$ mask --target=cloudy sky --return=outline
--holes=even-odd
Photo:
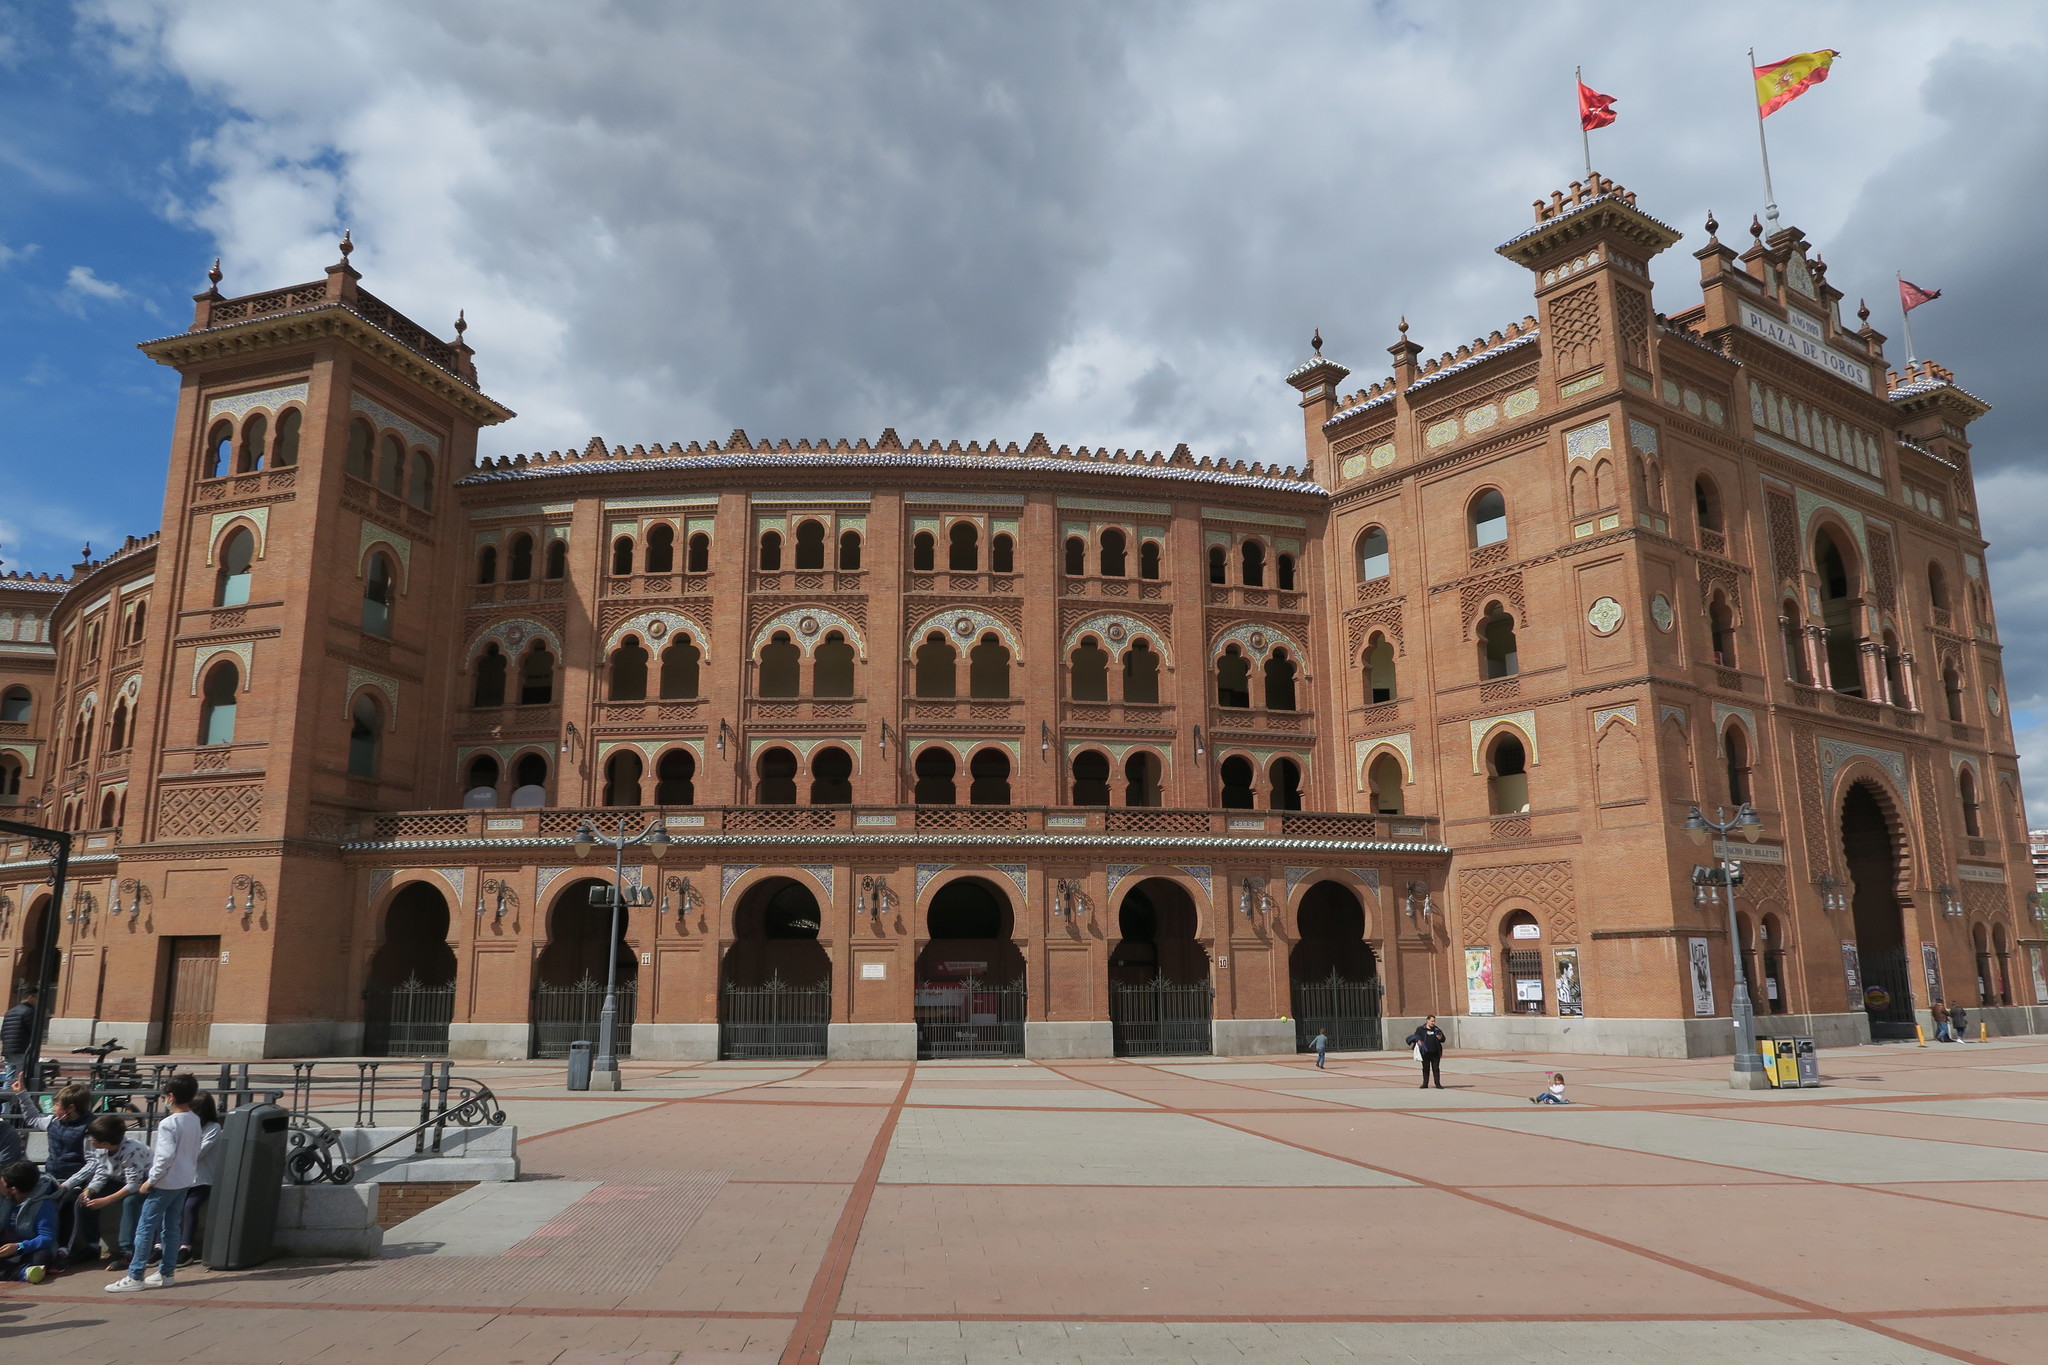
[[[1123,3],[550,3],[546,0],[355,0],[333,3],[0,0],[0,560],[48,571],[157,523],[174,383],[131,343],[180,329],[215,254],[234,294],[318,277],[346,225],[369,288],[432,328],[466,308],[486,388],[523,415],[486,436],[486,452],[753,433],[1027,438],[1288,459],[1299,449],[1298,413],[1280,380],[1320,325],[1331,354],[1376,378],[1400,314],[1433,354],[1526,313],[1527,279],[1490,250],[1529,221],[1529,202],[1581,172],[1570,71],[1618,98],[1619,123],[1594,135],[1595,162],[1688,236],[1661,264],[1660,305],[1679,309],[1707,210],[1739,229],[1763,202],[1743,55],[1841,49],[1832,80],[1770,121],[1780,204],[1830,261],[1830,277],[1896,334],[1894,270],[1945,294],[1916,315],[1919,345],[1997,407],[1976,429],[1980,483],[2005,642],[2038,824],[2047,822],[2048,555],[2032,545],[2048,487],[2031,432],[2048,429],[2048,399],[2026,331],[2048,304],[2039,219],[2048,184],[2048,11],[2036,4],[1746,3]]]

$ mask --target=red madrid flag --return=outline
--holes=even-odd
[[[1589,131],[1605,127],[1613,123],[1617,117],[1613,107],[1615,102],[1614,97],[1594,91],[1581,80],[1577,82],[1579,106],[1583,130]]]
[[[1917,307],[1940,297],[1941,290],[1929,290],[1900,278],[1899,283],[1902,309],[1908,312]]]

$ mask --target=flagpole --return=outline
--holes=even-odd
[[[1902,272],[1895,272],[1895,277],[1900,283],[1899,295],[1902,308],[1902,318],[1906,355],[1906,363],[1909,367],[1915,362],[1916,356],[1910,323],[1910,308],[1905,306]]]
[[[1775,229],[1779,221],[1779,212],[1772,185],[1767,143],[1764,126],[1764,116],[1761,104],[1756,101],[1756,71],[1753,47],[1748,50],[1750,95],[1756,112],[1757,126],[1767,202],[1765,209],[1765,220]]]
[[[1588,182],[1590,183],[1593,171],[1590,153],[1590,136],[1583,110],[1581,107],[1580,117],[1584,157]],[[1575,66],[1575,82],[1578,87],[1583,87],[1582,67]],[[1575,89],[1575,101],[1582,101],[1583,96],[1579,96]]]

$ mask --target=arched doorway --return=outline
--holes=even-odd
[[[927,940],[916,962],[914,1009],[920,1058],[1022,1056],[1027,991],[1023,956],[1013,942],[1014,914],[1009,896],[989,879],[964,876],[945,884],[934,894],[926,915]]]
[[[415,882],[399,890],[385,912],[380,943],[370,962],[364,993],[363,1054],[371,1056],[446,1056],[456,986],[457,960],[447,941],[450,924],[449,904],[441,891],[428,882]]]
[[[544,1058],[567,1057],[572,1041],[598,1042],[607,980],[607,948],[616,964],[617,1009],[614,1044],[618,1057],[630,1056],[637,995],[637,958],[626,941],[629,911],[617,913],[618,937],[611,936],[614,913],[609,906],[610,883],[588,878],[576,880],[556,896],[548,920],[548,942],[536,961],[531,1015],[534,1031],[534,1056]]]
[[[1110,1008],[1115,1056],[1204,1055],[1213,1050],[1213,993],[1208,952],[1196,939],[1197,913],[1191,898],[1183,887],[1165,878],[1146,878],[1125,894],[1118,912],[1119,939],[1110,956]]]
[[[13,988],[8,998],[10,1004],[19,999],[24,992],[38,989],[50,926],[50,898],[46,894],[30,906],[24,918],[22,949],[15,965]],[[49,1001],[39,1001],[39,1011],[46,1019],[52,1013]]]
[[[735,911],[734,937],[721,962],[720,1055],[725,1058],[821,1058],[825,1056],[832,994],[830,958],[818,940],[824,915],[809,884],[791,877],[771,877],[756,884],[743,895]]]
[[[1874,785],[1861,780],[1850,787],[1843,800],[1841,818],[1843,848],[1853,890],[1852,908],[1859,979],[1873,1038],[1913,1038],[1915,1030],[1910,970],[1898,887],[1900,880],[1900,848]]]
[[[1349,887],[1331,879],[1313,884],[1302,896],[1297,917],[1299,937],[1289,956],[1289,971],[1298,1050],[1308,1051],[1317,1032],[1325,1032],[1331,1050],[1378,1050],[1382,1045],[1381,1012],[1382,990],[1372,949],[1365,941],[1365,913],[1361,901]]]

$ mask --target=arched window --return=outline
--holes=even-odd
[[[689,636],[680,634],[663,650],[659,684],[661,699],[668,700],[697,698],[699,691],[701,653]]]
[[[380,637],[389,637],[395,591],[390,559],[381,552],[373,552],[365,566],[361,626],[365,632]]]
[[[1015,572],[1014,554],[1014,539],[1009,533],[999,533],[992,537],[990,544],[990,572],[1001,574],[1010,574]]]
[[[1208,582],[1213,585],[1223,585],[1227,583],[1227,552],[1223,546],[1211,546],[1207,553]]]
[[[1244,655],[1238,645],[1234,643],[1227,646],[1223,654],[1218,657],[1215,667],[1218,706],[1224,707],[1247,708],[1251,705],[1250,688],[1251,663]]]
[[[1928,589],[1931,605],[1938,610],[1947,611],[1951,609],[1951,601],[1945,572],[1939,562],[1929,561],[1927,572]]]
[[[1884,699],[1891,705],[1902,709],[1908,707],[1909,701],[1904,681],[1903,664],[1898,638],[1894,632],[1888,630],[1883,634],[1881,651],[1885,677],[1886,695]]]
[[[544,558],[545,562],[544,574],[548,580],[560,580],[566,576],[568,547],[566,541],[559,539],[549,541]]]
[[[243,606],[249,602],[253,574],[254,536],[246,527],[236,527],[221,544],[214,605],[218,607]]]
[[[117,816],[119,794],[112,789],[104,794],[100,809],[99,828],[112,828],[118,823]]]
[[[931,746],[918,753],[913,769],[915,780],[913,792],[914,801],[920,805],[956,805],[955,777],[957,766],[955,755],[950,749],[942,746]]]
[[[1710,477],[1702,475],[1695,479],[1695,510],[1698,526],[1704,530],[1719,532],[1724,530],[1722,503],[1718,488]]]
[[[1158,756],[1140,749],[1129,754],[1124,762],[1124,804],[1128,807],[1157,807],[1162,804],[1163,796]]]
[[[1368,768],[1368,783],[1372,810],[1377,814],[1396,815],[1404,813],[1404,779],[1399,760],[1391,753],[1382,752]]]
[[[1377,526],[1366,528],[1358,540],[1358,567],[1361,581],[1368,581],[1389,576],[1390,572],[1390,541],[1384,529]]]
[[[299,445],[304,416],[299,408],[288,408],[280,416],[271,457],[272,466],[278,468],[295,466],[298,461]]]
[[[1254,790],[1255,770],[1250,760],[1242,755],[1234,755],[1223,760],[1219,767],[1221,807],[1228,809],[1254,809]]]
[[[1275,562],[1275,584],[1278,589],[1291,592],[1296,586],[1296,561],[1293,555],[1282,553],[1277,556]]]
[[[1008,754],[1001,749],[983,748],[973,754],[969,763],[969,802],[974,805],[989,806],[1008,806],[1011,801],[1011,762]]]
[[[1789,597],[1781,605],[1780,625],[1782,646],[1786,661],[1786,675],[1789,681],[1809,686],[1812,681],[1805,648],[1804,632],[1798,603]]]
[[[374,778],[378,775],[383,718],[381,708],[375,697],[366,690],[358,694],[352,707],[347,770],[350,776]]]
[[[269,432],[267,419],[261,412],[250,416],[243,425],[241,441],[235,464],[235,471],[240,474],[260,471],[263,467]]]
[[[1823,624],[1828,632],[1826,646],[1828,685],[1836,692],[1862,697],[1864,691],[1860,672],[1859,627],[1860,608],[1853,598],[1857,588],[1850,572],[1850,561],[1827,528],[1821,530],[1815,539],[1814,562],[1821,589]]]
[[[612,653],[609,662],[608,701],[643,701],[647,695],[649,654],[636,635],[628,635]]]
[[[1593,496],[1591,479],[1582,462],[1575,461],[1569,475],[1568,484],[1569,500],[1571,515],[1576,518],[1590,514],[1598,508]]]
[[[1974,772],[1967,766],[1962,766],[1958,776],[1958,791],[1962,812],[1964,829],[1967,836],[1974,838],[1982,837],[1978,789]]]
[[[1508,535],[1507,514],[1503,495],[1497,490],[1487,488],[1471,502],[1469,517],[1472,545],[1476,548],[1504,542]]]
[[[758,566],[761,571],[779,571],[782,566],[782,535],[778,532],[771,530],[762,533],[759,544]]]
[[[1723,732],[1723,746],[1727,784],[1730,804],[1738,807],[1753,800],[1752,787],[1752,761],[1747,733],[1741,725],[1731,722]]]
[[[1109,657],[1092,635],[1083,638],[1070,657],[1070,698],[1075,701],[1106,701],[1108,697],[1108,669]]]
[[[1083,538],[1071,535],[1064,543],[1064,574],[1071,577],[1086,576],[1086,544]]]
[[[74,721],[69,746],[69,761],[73,763],[81,761],[87,755],[93,715],[90,704]]]
[[[921,698],[950,698],[956,695],[956,652],[943,633],[935,631],[929,634],[915,655],[915,695]]]
[[[1139,575],[1142,580],[1157,580],[1161,578],[1162,550],[1160,542],[1153,540],[1146,540],[1141,543],[1139,553]]]
[[[851,572],[860,570],[861,566],[862,540],[859,532],[852,530],[846,530],[839,536],[837,567],[840,571]]]
[[[700,531],[691,535],[688,542],[686,568],[688,573],[699,574],[709,572],[709,558],[710,536]]]
[[[376,485],[380,491],[396,496],[401,494],[405,486],[405,453],[403,445],[396,437],[388,434],[380,440]]]
[[[133,645],[141,643],[145,637],[148,612],[148,603],[144,601],[136,601],[127,610],[123,635],[125,644]]]
[[[1301,774],[1298,764],[1292,759],[1283,757],[1274,760],[1269,770],[1268,810],[1301,810]]]
[[[811,759],[811,784],[809,799],[811,806],[851,804],[852,799],[851,777],[853,770],[853,760],[846,750],[838,748],[822,748],[814,752]]]
[[[849,698],[855,696],[855,651],[842,632],[835,630],[829,632],[814,650],[812,695],[819,698]]]
[[[976,571],[979,566],[979,530],[972,522],[962,522],[954,523],[949,532],[949,571]]]
[[[1732,610],[1724,598],[1717,592],[1709,607],[1709,618],[1711,646],[1716,664],[1725,668],[1737,668],[1736,636]]]
[[[357,418],[350,423],[345,461],[346,474],[369,483],[374,478],[374,431],[367,421]]]
[[[1099,575],[1106,577],[1124,577],[1127,573],[1127,538],[1120,528],[1111,527],[1103,531],[1100,540],[1099,561]]]
[[[477,584],[486,585],[495,583],[497,577],[498,561],[498,551],[495,545],[485,545],[479,550],[477,564]]]
[[[12,805],[17,804],[21,793],[23,766],[20,759],[10,753],[0,753],[0,804]]]
[[[520,681],[520,705],[544,705],[553,702],[554,678],[554,657],[543,642],[536,642],[522,658]]]
[[[791,750],[778,746],[762,751],[757,763],[756,803],[766,805],[795,805],[797,797],[796,779],[799,769],[797,757]]]
[[[1010,652],[995,632],[987,632],[970,652],[969,661],[970,697],[978,699],[997,699],[1010,697]]]
[[[0,691],[0,723],[28,724],[32,719],[33,705],[31,692],[25,686],[15,685]]]
[[[794,558],[794,567],[798,570],[822,570],[825,566],[825,529],[822,523],[813,519],[808,519],[799,524],[796,535]]]
[[[930,531],[919,531],[912,539],[912,570],[918,572],[929,572],[935,568],[935,538]]]
[[[1109,781],[1110,765],[1107,757],[1099,751],[1087,750],[1074,755],[1070,766],[1071,776],[1071,804],[1077,806],[1109,806]]]
[[[792,698],[800,696],[801,652],[787,631],[777,631],[761,649],[758,676],[757,695],[766,698]]]
[[[200,466],[202,479],[222,478],[231,468],[233,459],[233,428],[230,422],[222,421],[215,424],[209,433],[202,451]]]
[[[549,766],[546,759],[538,753],[529,752],[520,756],[515,763],[513,773],[514,789],[509,803],[515,808],[536,808],[545,806],[548,800],[546,788],[549,774]]]
[[[619,748],[606,760],[602,804],[609,807],[638,807],[641,803],[641,781],[644,770],[643,758],[637,751],[629,748]]]
[[[1518,653],[1514,618],[1504,610],[1500,602],[1490,602],[1482,617],[1479,630],[1482,678],[1493,679],[1515,676],[1518,671]]]
[[[1363,661],[1367,698],[1372,705],[1395,700],[1397,682],[1395,656],[1391,643],[1385,635],[1376,632],[1369,638]]]
[[[475,662],[472,705],[476,707],[498,707],[505,705],[507,676],[507,658],[494,641],[487,645]]]
[[[1957,665],[1950,661],[1944,668],[1942,678],[1947,714],[1951,722],[1961,723],[1965,721],[1963,700],[1964,694],[1961,676]]]
[[[431,508],[433,497],[433,466],[431,458],[424,449],[415,449],[411,455],[406,499],[414,506],[423,509]]]
[[[1265,707],[1270,710],[1296,710],[1296,688],[1297,666],[1285,648],[1275,648],[1264,664]]]
[[[1244,586],[1255,587],[1264,586],[1266,552],[1262,542],[1253,539],[1244,541],[1240,549],[1241,582]]]
[[[694,805],[694,783],[695,759],[693,754],[683,749],[672,749],[662,755],[657,764],[656,775],[655,802],[659,805]]]
[[[466,775],[463,805],[465,809],[490,809],[499,806],[499,794],[497,790],[501,774],[500,765],[496,757],[490,754],[483,754],[475,757],[470,764]]]
[[[674,571],[675,528],[671,525],[662,521],[647,529],[643,559],[643,571],[648,574],[668,574]]]
[[[1504,732],[1488,747],[1487,770],[1489,778],[1490,810],[1495,814],[1527,813],[1529,800],[1525,747],[1518,735]]]
[[[1127,702],[1142,704],[1157,704],[1159,700],[1159,655],[1143,637],[1131,643],[1124,656],[1123,700]]]
[[[634,570],[635,543],[633,537],[626,535],[621,535],[614,540],[611,559],[611,575],[616,576],[630,576]]]
[[[106,747],[107,751],[113,753],[121,752],[128,747],[129,707],[126,698],[120,698],[114,705],[109,725]]]
[[[507,545],[507,566],[506,577],[508,581],[525,581],[533,578],[533,537],[524,531],[513,535]]]

